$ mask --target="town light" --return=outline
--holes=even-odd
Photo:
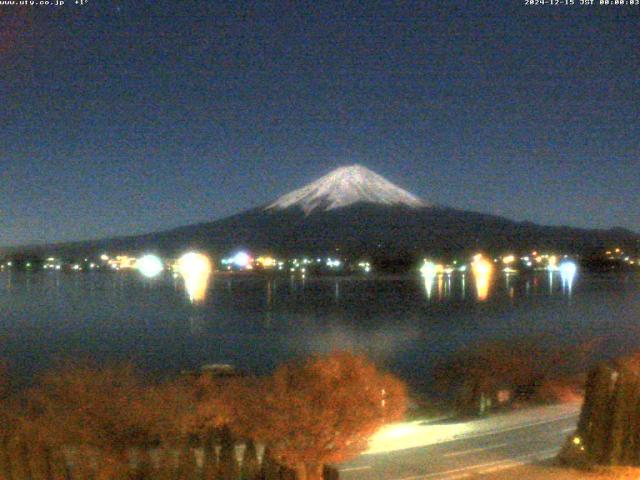
[[[513,263],[515,260],[515,256],[513,255],[508,255],[504,257],[503,258],[502,260],[505,265],[509,265]]]
[[[260,256],[256,259],[256,263],[260,264],[262,267],[267,268],[271,268],[276,266],[277,262],[275,258],[268,256]]]
[[[232,263],[238,267],[241,268],[246,268],[249,263],[251,262],[251,258],[249,254],[247,252],[241,251],[237,253],[231,258]]]
[[[436,276],[437,272],[437,266],[432,262],[425,260],[421,268],[420,267],[420,271],[423,277],[428,278],[432,278]]]
[[[341,266],[341,261],[337,259],[327,258],[326,265],[330,268],[337,268]]]
[[[162,271],[164,267],[161,259],[157,256],[152,254],[148,254],[143,256],[137,260],[136,265],[137,270],[143,275],[148,278],[152,278],[158,276]]]
[[[547,269],[549,272],[553,272],[558,270],[558,259],[556,255],[552,255],[548,257],[548,262]]]

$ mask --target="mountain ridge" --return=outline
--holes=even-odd
[[[284,195],[272,202],[214,221],[182,226],[159,232],[95,240],[11,248],[3,251],[25,251],[70,255],[103,251],[118,252],[135,252],[154,251],[171,255],[189,248],[196,248],[222,254],[241,248],[283,254],[318,254],[336,252],[353,255],[396,257],[406,255],[416,256],[433,253],[444,254],[463,251],[525,251],[533,249],[552,249],[566,253],[583,253],[616,246],[640,252],[640,234],[616,227],[612,229],[584,229],[566,226],[545,226],[525,221],[514,221],[504,217],[484,213],[461,210],[427,203],[362,166],[356,165],[338,169],[299,189]]]

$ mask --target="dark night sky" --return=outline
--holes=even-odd
[[[544,223],[594,227],[622,226],[640,231],[640,7],[523,6],[524,0],[436,2],[293,2],[272,4],[206,0],[142,1],[92,0],[86,7],[0,7],[0,246],[139,233],[219,218],[266,202],[344,164],[361,163],[430,202]]]

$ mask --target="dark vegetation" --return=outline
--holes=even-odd
[[[589,467],[595,465],[618,466],[640,466],[640,353],[630,356],[599,364],[590,371],[587,379],[584,403],[576,432],[567,442],[560,456],[561,461],[574,466]]]
[[[497,408],[515,407],[535,403],[554,403],[579,399],[582,393],[584,379],[581,373],[586,371],[599,342],[595,341],[587,342],[571,348],[555,346],[550,339],[537,337],[528,339],[517,339],[490,341],[459,351],[451,357],[437,364],[434,370],[434,377],[437,390],[455,412],[464,416],[474,416],[486,414]]]
[[[9,393],[5,371],[0,377],[0,480],[108,479],[235,480],[336,480],[338,471],[329,465],[352,458],[365,448],[367,438],[383,424],[401,418],[405,411],[406,397],[404,385],[394,377],[378,371],[365,357],[341,352],[283,365],[271,376],[263,378],[236,377],[219,379],[207,374],[154,383],[145,382],[131,366],[93,368],[85,365],[72,365],[44,374],[32,387]]]

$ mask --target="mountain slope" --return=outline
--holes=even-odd
[[[347,255],[391,258],[432,254],[444,255],[481,250],[501,252],[509,250],[551,249],[569,253],[586,253],[616,246],[629,250],[640,250],[640,235],[623,229],[597,230],[542,226],[527,222],[517,222],[498,216],[429,205],[364,167],[353,166],[339,169],[304,187],[281,197],[272,203],[219,220],[143,235],[60,245],[28,248],[31,252],[54,253],[70,256],[104,251],[115,252],[140,252],[152,250],[172,255],[190,248],[205,249],[220,255],[241,248],[248,248],[256,252],[270,252],[283,255],[340,253]]]

